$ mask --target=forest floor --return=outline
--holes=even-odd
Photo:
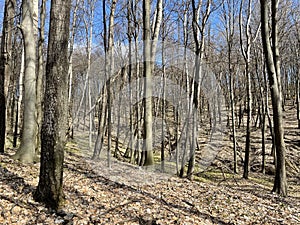
[[[39,164],[22,164],[11,159],[11,155],[16,151],[9,148],[4,155],[0,155],[0,224],[99,224],[223,224],[300,224],[300,184],[299,169],[300,155],[299,132],[296,128],[293,111],[284,115],[287,119],[286,130],[288,169],[289,196],[284,198],[271,193],[274,175],[262,174],[255,166],[251,167],[250,177],[248,180],[242,179],[242,174],[233,174],[231,168],[231,151],[229,138],[223,140],[226,145],[218,154],[214,163],[204,172],[199,173],[193,181],[179,178],[174,175],[144,170],[129,164],[112,161],[112,169],[108,169],[105,161],[94,161],[90,160],[91,151],[88,152],[86,137],[77,136],[73,143],[68,143],[66,150],[64,170],[64,182],[65,206],[58,212],[51,211],[33,200],[32,195],[38,183]],[[259,161],[259,143],[254,142],[251,156],[252,166]],[[253,138],[259,138],[260,133],[256,130],[253,134]],[[238,140],[241,146],[244,137],[240,135]],[[268,166],[271,157],[269,155],[267,160]]]

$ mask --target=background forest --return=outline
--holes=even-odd
[[[0,223],[10,224],[22,221],[26,224],[135,224],[248,224],[252,223],[273,224],[299,224],[300,190],[300,130],[300,3],[295,0],[189,0],[185,1],[147,0],[63,0],[1,0],[2,27],[0,59],[0,196],[1,208]]]

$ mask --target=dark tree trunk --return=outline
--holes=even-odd
[[[67,122],[67,114],[68,66],[68,42],[69,36],[70,14],[71,0],[60,1],[56,0],[52,0],[51,3],[49,40],[46,69],[46,86],[44,103],[45,101],[44,115],[41,134],[41,161],[39,183],[34,196],[36,201],[42,202],[46,204],[46,206],[56,210],[63,204],[63,192],[62,188],[63,184],[63,172],[64,150],[66,138]]]
[[[287,195],[287,182],[286,177],[285,154],[286,150],[285,147],[284,136],[282,108],[281,86],[280,79],[280,67],[279,56],[277,31],[277,14],[278,0],[272,0],[271,3],[272,31],[271,38],[270,36],[268,20],[268,2],[264,0],[261,0],[261,11],[262,33],[262,38],[267,68],[270,87],[272,104],[273,108],[273,116],[274,128],[276,151],[276,168],[274,184],[272,191],[285,196]],[[271,46],[270,40],[273,42]]]
[[[262,142],[262,173],[265,174],[266,155],[266,148],[265,141],[266,125],[266,113],[265,104],[263,100],[262,102],[262,111],[263,109],[262,116],[262,125],[261,130],[262,140],[261,144]]]
[[[246,137],[245,156],[244,167],[243,178],[248,179],[249,175],[249,170],[250,164],[249,166],[250,157],[251,131],[251,115],[252,109],[251,104],[252,100],[251,95],[251,80],[248,64],[246,65],[247,83],[247,122]]]

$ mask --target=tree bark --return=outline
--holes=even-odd
[[[107,84],[106,82],[107,88],[107,125],[108,141],[107,158],[108,166],[110,169],[111,165],[111,161],[112,131],[112,114],[111,107],[112,109],[111,84],[111,78],[113,74],[114,68],[114,19],[117,0],[112,0],[109,18],[108,38],[108,42],[106,54],[106,76]],[[103,4],[105,4],[104,1]]]
[[[273,117],[275,138],[276,150],[276,168],[274,184],[272,191],[285,196],[287,195],[287,184],[286,175],[285,156],[286,152],[284,138],[283,120],[282,109],[282,104],[280,86],[280,68],[279,55],[277,35],[277,15],[278,0],[271,0],[272,31],[271,37],[270,35],[268,19],[268,1],[261,0],[261,12],[262,34],[262,39],[264,52],[265,56],[269,82],[273,109]],[[270,40],[273,42],[271,46]]]
[[[152,147],[152,73],[151,69],[152,65],[151,58],[150,22],[150,0],[143,0],[143,35],[144,47],[143,51],[144,55],[144,70],[143,74],[144,80],[144,98],[143,102],[144,106],[144,150],[143,148],[145,159],[144,166],[148,166],[154,164],[153,152]]]
[[[226,31],[227,51],[228,63],[229,88],[230,107],[231,113],[231,126],[232,132],[233,152],[233,167],[234,173],[238,173],[237,151],[236,129],[235,107],[235,103],[234,98],[235,100],[234,85],[234,65],[232,61],[233,43],[235,27],[235,4],[233,0],[229,1],[225,4],[223,4],[224,18],[224,19],[226,23],[225,27]]]
[[[6,134],[6,101],[8,89],[8,84],[10,80],[11,68],[11,62],[10,64],[12,53],[12,31],[15,12],[15,4],[16,4],[15,0],[6,0],[5,3],[4,13],[4,17],[2,31],[1,45],[0,60],[0,103],[1,107],[0,108],[0,153],[4,153]]]
[[[245,63],[246,82],[247,96],[247,122],[246,137],[245,154],[244,169],[243,178],[248,179],[249,173],[250,154],[251,134],[251,124],[252,104],[251,81],[250,67],[251,57],[251,47],[257,36],[253,38],[250,31],[251,30],[250,25],[252,13],[252,0],[248,0],[247,6],[246,21],[246,27],[244,32],[243,29],[243,12],[244,0],[241,1],[239,19],[240,19],[239,23],[240,29],[240,38],[241,50]],[[244,41],[244,34],[245,32],[246,41]],[[257,34],[259,30],[260,29],[257,29]]]
[[[69,56],[68,57],[69,61],[68,82],[68,111],[69,115],[68,124],[68,138],[74,139],[74,125],[73,110],[72,112],[74,102],[72,97],[73,93],[73,56],[75,37],[77,29],[77,25],[76,27],[78,17],[77,10],[78,12],[79,2],[81,0],[76,0],[76,2],[73,11],[73,17],[72,24],[70,30],[69,52]]]
[[[24,41],[25,60],[24,83],[24,105],[23,122],[23,126],[20,146],[17,152],[13,157],[15,159],[25,163],[31,163],[35,161],[36,153],[36,147],[37,117],[37,111],[36,82],[37,78],[36,73],[36,52],[36,39],[37,29],[35,21],[39,18],[36,9],[37,0],[23,0],[22,5],[22,20],[21,29]]]
[[[37,88],[36,92],[37,98],[37,126],[38,124],[37,131],[37,136],[36,134],[37,141],[36,152],[39,152],[41,143],[40,142],[41,122],[42,122],[43,104],[44,84],[44,56],[43,51],[45,30],[46,8],[46,2],[45,0],[41,0],[40,15],[40,31],[38,43],[38,63],[37,84]]]
[[[39,183],[34,195],[35,200],[41,202],[45,203],[46,206],[57,210],[63,203],[63,171],[64,151],[66,139],[67,119],[67,108],[68,72],[68,44],[69,34],[70,16],[71,0],[60,1],[56,0],[52,0],[51,3],[49,40],[46,69],[46,75],[45,104],[44,113],[41,136],[41,159]]]
[[[20,124],[21,116],[21,110],[23,98],[23,89],[24,71],[24,65],[25,57],[24,48],[22,48],[21,64],[20,69],[19,77],[16,93],[17,91],[16,98],[17,101],[16,108],[15,123],[14,128],[13,143],[13,147],[16,147],[18,138],[21,128]]]

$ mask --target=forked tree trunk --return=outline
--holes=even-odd
[[[41,136],[41,160],[39,181],[38,186],[34,194],[35,201],[43,202],[48,207],[57,210],[62,206],[64,197],[63,192],[63,171],[64,151],[66,140],[67,117],[68,115],[67,108],[68,72],[68,68],[69,64],[68,59],[68,46],[69,34],[70,16],[71,0],[66,0],[62,1],[56,0],[52,0],[51,3],[49,40],[46,69],[45,105]]]
[[[240,6],[239,24],[240,30],[240,41],[242,54],[246,65],[245,66],[247,93],[247,122],[246,137],[245,154],[244,169],[243,178],[248,179],[249,174],[250,160],[250,155],[251,133],[251,124],[252,104],[251,81],[250,66],[251,58],[251,49],[252,45],[256,38],[259,30],[259,28],[257,29],[255,37],[251,37],[251,29],[250,25],[252,13],[252,0],[248,0],[247,6],[246,21],[246,27],[244,32],[243,27],[243,12],[244,0],[242,0]],[[245,32],[246,41],[244,41],[244,34]]]
[[[286,178],[285,153],[284,131],[283,126],[282,101],[280,87],[280,69],[279,54],[278,45],[277,14],[278,0],[272,0],[271,3],[272,29],[272,33],[270,38],[268,18],[269,13],[268,6],[268,1],[261,0],[261,12],[262,34],[262,38],[264,51],[268,73],[271,95],[272,104],[273,108],[273,117],[275,138],[276,150],[276,168],[274,184],[272,191],[285,196],[287,195],[287,182]],[[273,42],[271,46],[270,40]]]
[[[205,45],[205,35],[206,27],[211,11],[211,1],[209,0],[207,2],[204,6],[200,0],[196,6],[196,1],[192,0],[193,16],[193,35],[196,46],[195,65],[195,72],[193,76],[193,83],[192,88],[193,88],[191,97],[190,102],[189,116],[193,117],[192,118],[192,139],[191,146],[188,163],[187,176],[189,179],[193,179],[193,176],[195,164],[195,152],[197,144],[198,134],[198,120],[199,108],[201,108],[199,103],[200,93],[200,88],[202,77],[202,67],[204,55]],[[202,7],[205,7],[205,10],[200,20],[200,13]]]

